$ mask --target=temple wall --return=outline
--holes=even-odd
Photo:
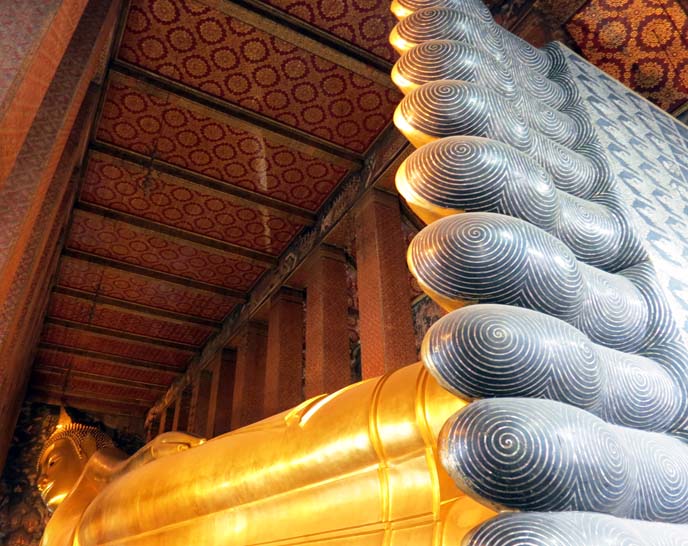
[[[569,64],[602,143],[606,150],[620,189],[627,203],[632,209],[636,227],[648,251],[673,311],[677,325],[684,333],[688,331],[688,279],[685,274],[688,267],[688,127],[650,103],[574,53],[566,50]]]
[[[49,516],[36,487],[36,462],[45,441],[52,433],[58,420],[59,410],[57,406],[34,402],[27,402],[22,406],[4,471],[0,480],[0,543],[4,546],[38,546]],[[116,442],[119,447],[130,454],[134,452],[143,445],[143,422],[135,422],[128,418],[112,417],[104,418],[110,426],[83,413],[79,413],[78,418],[79,422],[94,425],[106,431]]]

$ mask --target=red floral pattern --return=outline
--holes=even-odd
[[[170,385],[176,376],[174,373],[155,370],[147,370],[140,368],[132,368],[105,361],[60,352],[47,349],[40,349],[37,353],[34,365],[38,368],[45,366],[66,369],[70,368],[74,371],[95,374],[105,377],[112,377],[118,379],[146,382],[151,384]]]
[[[265,0],[270,4],[292,15],[356,45],[388,61],[395,61],[398,56],[388,42],[389,34],[397,22],[390,10],[390,0],[355,0],[351,1],[335,0]]]
[[[311,210],[316,210],[346,173],[347,169],[275,142],[261,132],[241,129],[231,123],[230,118],[193,104],[176,96],[169,95],[162,98],[151,89],[125,76],[113,76],[106,95],[97,135],[98,139],[130,149],[147,156],[155,155],[160,160]]]
[[[218,321],[222,320],[238,303],[237,299],[199,290],[193,289],[135,274],[125,272],[70,258],[63,258],[59,272],[58,281],[59,286],[76,289],[146,306]]]
[[[168,321],[122,310],[90,300],[70,296],[58,293],[54,293],[51,298],[48,313],[49,317],[62,319],[150,337],[201,346],[212,333],[213,329],[198,325]]]
[[[143,167],[102,154],[93,153],[90,158],[81,197],[82,201],[93,203],[227,242],[276,255],[282,252],[303,226],[266,209],[248,205],[221,192],[206,188],[157,171],[150,173]]]
[[[219,251],[207,251],[192,245],[161,236],[155,232],[125,224],[97,215],[77,210],[74,215],[70,234],[67,244],[69,248],[87,252],[108,258],[220,286],[242,290],[248,290],[265,270],[263,267],[231,257]]]
[[[567,23],[566,28],[588,60],[664,109],[671,111],[688,101],[688,48],[685,41],[688,36],[688,16],[679,1],[673,0],[589,0]]]
[[[183,368],[194,353],[126,340],[122,340],[112,337],[69,328],[54,324],[45,324],[41,337],[42,342],[53,344],[65,347],[95,351],[104,354],[114,355],[144,361],[175,366]]]
[[[173,2],[169,0],[139,0],[132,3],[119,55],[122,59],[300,129],[358,152],[364,152],[390,120],[396,105],[401,97],[397,91],[383,86],[234,18],[192,0]]]

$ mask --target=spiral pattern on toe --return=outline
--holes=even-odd
[[[421,358],[433,377],[448,390],[464,398],[507,397],[527,397],[552,399],[585,409],[611,423],[656,432],[668,431],[680,425],[679,416],[682,405],[682,391],[662,365],[647,358],[609,349],[593,343],[581,332],[563,321],[529,310],[500,305],[483,304],[459,309],[442,318],[431,327],[423,341]]]
[[[465,546],[565,546],[579,545],[583,546],[688,546],[688,527],[684,525],[636,521],[618,518],[613,516],[580,512],[562,513],[504,513],[484,523],[474,530],[465,541]]]
[[[413,91],[402,100],[398,108],[398,113],[415,130],[423,134],[439,138],[460,135],[486,137],[509,143],[519,150],[526,151],[532,147],[530,133],[523,118],[516,114],[512,116],[504,117],[495,116],[493,112],[510,107],[507,101],[496,92],[476,84],[449,80],[443,80],[426,84]],[[413,136],[408,137],[413,141]]]
[[[394,27],[390,40],[393,46],[401,53],[410,49],[416,45],[433,40],[454,40],[463,42],[489,52],[498,58],[502,58],[503,47],[501,32],[492,20],[488,22],[475,17],[471,13],[457,9],[443,8],[429,8],[419,10],[404,19]]]
[[[495,90],[507,98],[516,99],[516,83],[508,70],[498,64],[493,56],[483,50],[460,41],[446,40],[434,40],[417,45],[404,54],[395,65],[391,77],[404,92],[427,83],[442,80],[460,80],[479,84]],[[409,86],[406,81],[414,85]]]
[[[640,241],[626,219],[625,210],[611,200],[587,201],[556,190],[550,176],[529,158],[512,147],[493,140],[466,136],[445,138],[422,147],[411,155],[400,168],[397,174],[397,189],[419,216],[429,223],[438,218],[462,211],[486,211],[504,214],[525,220],[557,237],[568,246],[579,260],[605,270],[617,271],[635,263],[644,256]]]
[[[485,22],[493,23],[493,18],[488,8],[483,4],[481,0],[394,0],[393,4],[399,5],[406,11],[410,13],[423,9],[432,8],[454,8],[465,11],[474,15]]]
[[[492,507],[565,513],[504,515],[479,527],[466,542],[472,546],[522,545],[543,546],[688,546],[686,527],[621,520],[605,514],[675,523],[688,522],[688,448],[673,436],[688,440],[688,353],[616,184],[609,162],[561,49],[551,45],[539,50],[496,25],[480,0],[393,0],[393,10],[401,20],[392,33],[391,42],[402,55],[393,72],[393,79],[406,95],[395,113],[395,123],[414,145],[423,147],[401,164],[396,185],[413,210],[430,224],[409,246],[408,264],[423,290],[448,310],[457,309],[431,327],[421,349],[425,365],[442,386],[465,398],[496,397],[473,402],[448,422],[441,436],[441,460],[458,485],[469,494]]]
[[[643,345],[648,331],[648,309],[641,293],[631,280],[622,276],[610,274],[581,264],[561,241],[528,223],[502,215],[478,212],[461,214],[439,220],[421,231],[410,244],[408,256],[409,267],[421,286],[446,309],[458,308],[468,301],[509,304],[536,310],[557,317],[577,327],[594,341],[619,350],[631,350]]]
[[[632,518],[673,523],[688,523],[688,445],[666,435],[611,425],[583,410],[548,400],[503,398],[479,400],[467,406],[448,421],[440,435],[441,462],[461,489],[496,507],[534,511],[591,511]]]

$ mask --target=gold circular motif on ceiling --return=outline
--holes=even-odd
[[[628,29],[625,24],[620,21],[611,20],[602,23],[599,30],[599,41],[602,46],[607,49],[619,49],[623,47],[628,38]]]

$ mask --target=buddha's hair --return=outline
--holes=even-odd
[[[90,436],[95,440],[97,450],[108,447],[115,447],[115,444],[109,436],[97,428],[77,423],[72,423],[61,427],[58,427],[46,441],[39,455],[37,462],[37,468],[39,467],[41,459],[48,448],[56,442],[62,439],[66,439],[71,442],[81,459],[87,458],[87,454],[83,444],[84,440]]]

